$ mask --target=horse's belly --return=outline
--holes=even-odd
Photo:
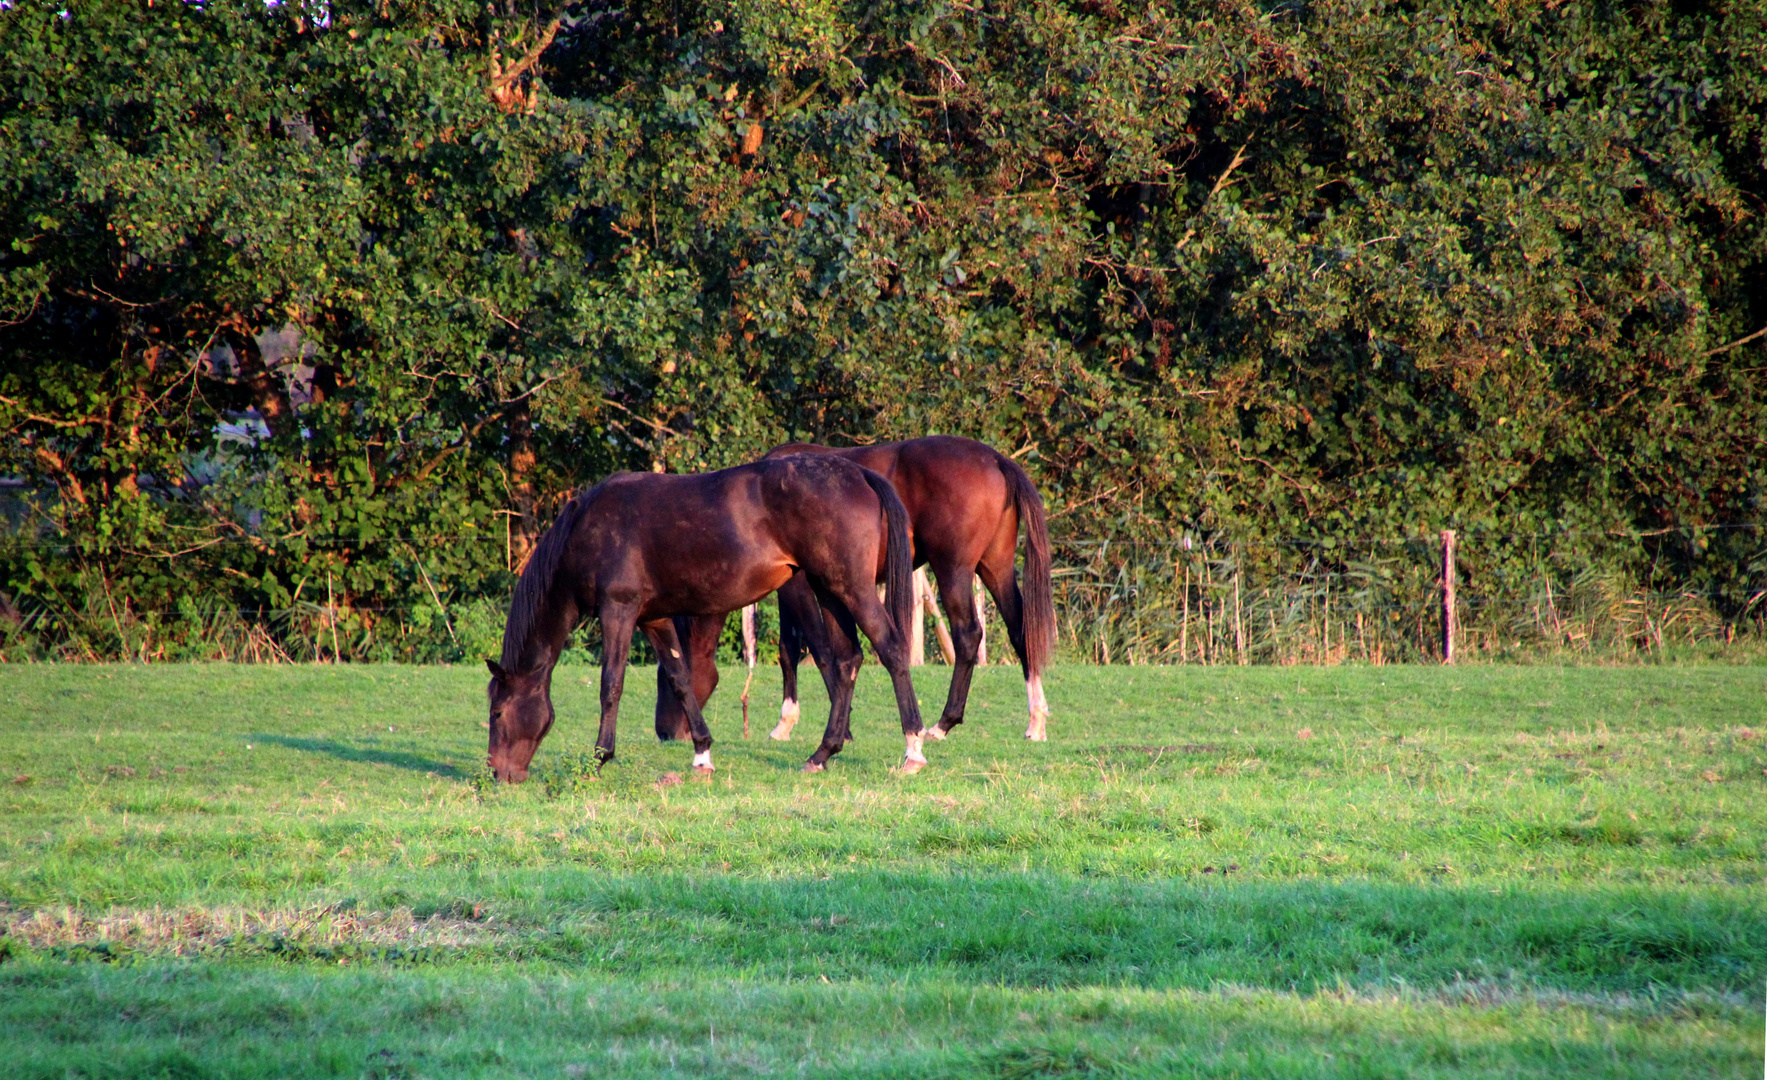
[[[782,586],[790,579],[793,568],[782,560],[775,565],[738,571],[712,566],[702,568],[680,567],[667,588],[660,590],[646,606],[645,617],[720,615],[756,602]]]

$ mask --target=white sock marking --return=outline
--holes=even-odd
[[[790,697],[783,699],[780,711],[780,720],[776,727],[770,732],[770,737],[775,740],[782,741],[788,741],[793,728],[800,718],[800,706],[796,699]]]
[[[1033,741],[1046,741],[1046,725],[1049,709],[1042,687],[1040,675],[1033,675],[1026,681],[1028,708],[1030,718],[1024,737]]]
[[[905,736],[906,745],[905,756],[905,761],[916,761],[924,764],[927,760],[923,752],[923,735],[916,734]]]

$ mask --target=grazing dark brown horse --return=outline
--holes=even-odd
[[[906,510],[888,481],[849,462],[820,455],[780,457],[704,475],[616,474],[571,499],[535,549],[517,585],[504,635],[501,663],[491,661],[489,763],[498,780],[519,782],[555,717],[549,694],[552,669],[571,629],[588,617],[600,618],[603,640],[597,763],[613,758],[618,709],[632,633],[636,626],[648,636],[686,710],[696,769],[710,772],[712,739],[691,688],[691,677],[671,616],[716,618],[754,602],[801,572],[806,578],[826,621],[863,629],[892,678],[906,743],[904,772],[923,767],[922,724],[910,681],[906,640],[911,567]],[[848,738],[851,693],[833,698],[828,729],[805,769],[818,772]],[[879,564],[884,565],[891,604],[887,612],[874,590]],[[856,675],[857,656],[839,658]]]
[[[837,450],[809,444],[789,444],[771,451],[763,460],[785,455],[816,453],[853,461],[889,480],[908,510],[916,565],[929,564],[938,582],[941,601],[951,624],[956,663],[943,714],[927,735],[940,740],[963,719],[982,632],[972,595],[972,580],[978,574],[996,602],[1025,675],[1030,720],[1024,737],[1045,740],[1048,709],[1041,683],[1054,638],[1050,551],[1043,502],[1021,466],[984,444],[964,438],[933,436],[903,442]],[[806,648],[816,658],[832,697],[839,687],[828,653],[841,649],[840,633],[827,634],[810,585],[795,576],[779,593],[785,696],[772,738],[786,740],[798,718],[797,669]],[[715,655],[722,619],[680,620],[675,625],[687,648],[697,702],[702,708],[717,683]],[[687,713],[666,676],[660,672],[656,730],[662,739],[687,738]],[[1022,593],[1014,564],[1021,521],[1026,532],[1025,579]]]

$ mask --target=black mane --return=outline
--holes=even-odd
[[[502,645],[501,666],[511,672],[519,672],[524,648],[540,616],[558,567],[590,491],[583,491],[567,502],[547,532],[543,535],[528,559],[513,595]]]

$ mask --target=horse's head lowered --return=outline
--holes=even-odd
[[[493,678],[488,687],[489,713],[489,737],[488,764],[499,781],[515,783],[527,779],[529,764],[555,719],[549,692],[550,670],[521,673],[507,671],[495,661],[486,661]]]

